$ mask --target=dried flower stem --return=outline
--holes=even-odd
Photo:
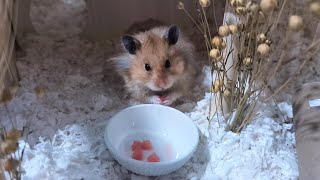
[[[307,59],[306,57],[300,66],[299,66],[298,70],[285,81],[274,93],[264,100],[264,102],[266,102],[271,98],[275,96],[277,94],[285,87],[286,87],[289,82],[295,78],[296,78],[297,74],[300,73],[303,68],[306,64],[308,62],[317,54],[320,48],[319,49],[319,45],[315,51],[310,55],[310,51],[312,48],[311,46],[315,47],[314,43],[317,42],[319,43],[320,42],[320,38],[318,39],[314,39],[316,38],[318,34],[316,33],[314,36],[313,40],[311,44],[307,49],[307,51],[303,54],[307,54]],[[316,32],[320,33],[320,24],[319,22],[317,26],[317,30]]]
[[[271,32],[273,32],[278,24],[281,16],[282,16],[283,11],[285,6],[286,6],[287,0],[284,0],[284,2],[282,4],[280,12],[278,14],[277,18],[270,31]]]
[[[229,8],[235,12],[233,16],[227,17],[227,12],[224,17],[228,22],[218,29],[214,8],[213,11],[214,20],[219,34],[219,38],[223,38],[225,45],[221,48],[221,42],[216,39],[210,43],[211,37],[209,24],[206,11],[207,6],[199,8],[199,20],[200,24],[199,26],[187,12],[187,14],[193,21],[204,36],[206,47],[207,48],[212,80],[212,89],[215,94],[210,96],[209,117],[212,115],[211,110],[213,106],[211,103],[215,103],[215,113],[221,113],[226,118],[230,118],[232,113],[235,113],[232,122],[226,119],[230,130],[238,133],[249,123],[254,119],[257,111],[265,101],[260,101],[262,96],[270,86],[271,82],[274,78],[281,70],[287,62],[285,59],[290,43],[292,33],[301,29],[303,23],[300,16],[295,17],[299,23],[291,25],[290,30],[286,31],[286,36],[280,45],[273,44],[271,40],[272,34],[279,27],[278,25],[283,14],[290,1],[286,0],[281,2],[279,11],[276,4],[265,4],[261,10],[240,12],[238,5],[233,3],[234,6],[229,6],[230,1],[226,1],[226,9]],[[310,53],[315,47],[319,48],[320,39],[315,36],[313,41],[307,49],[306,54],[307,54],[295,75],[291,77],[266,100],[273,98],[273,96],[282,90],[297,75],[316,53]],[[269,59],[273,49],[280,48],[282,48],[279,59],[272,70],[265,71],[274,62]],[[218,85],[213,82],[220,82],[224,82]],[[233,29],[229,35],[231,26]],[[210,50],[212,59],[210,59]],[[222,96],[226,93],[226,97]],[[215,73],[215,78],[212,77]],[[271,1],[273,3],[278,1]],[[214,47],[215,50],[211,51]]]
[[[270,76],[266,84],[269,84],[272,79],[276,74],[278,71],[278,70],[282,64],[283,61],[285,57],[288,46],[287,45],[289,40],[291,36],[290,32],[288,31],[287,30],[286,36],[284,42],[284,47],[282,51],[281,50],[281,54],[278,62],[274,70],[273,71],[272,75]]]
[[[215,3],[214,5],[215,1],[212,2],[213,6],[212,4],[213,12],[214,21],[216,29],[217,30],[218,29],[218,25],[215,11]]]
[[[213,39],[212,38],[210,30],[210,26],[209,26],[207,18],[205,9],[203,8],[205,7],[201,7],[203,13],[205,26],[206,26],[209,37],[209,39]],[[209,43],[210,45],[210,42]]]
[[[204,35],[205,34],[199,26],[198,24],[192,17],[185,8],[181,9],[184,11],[193,22],[197,27],[200,32]]]
[[[16,127],[16,123],[12,120],[12,118],[10,114],[9,108],[8,108],[7,104],[4,105],[9,121],[10,121],[13,128]]]

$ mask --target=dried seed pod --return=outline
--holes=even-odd
[[[237,0],[230,0],[229,2],[231,6],[235,8],[237,5]]]
[[[258,34],[257,38],[257,42],[260,44],[265,42],[267,39],[264,33],[259,33],[261,34]]]
[[[200,5],[205,8],[206,6],[207,8],[210,4],[210,0],[199,0]]]
[[[18,169],[16,168],[18,167],[20,162],[17,160],[12,158],[10,159],[5,159],[3,163],[3,166],[6,171],[11,172]]]
[[[14,141],[18,141],[21,137],[21,133],[16,129],[12,129],[11,131],[6,132],[5,137],[7,139]]]
[[[313,13],[317,15],[320,15],[320,2],[311,2],[309,6],[309,10]]]
[[[259,45],[257,49],[258,52],[262,55],[268,55],[270,51],[270,46],[267,44],[265,43],[263,43]]]
[[[300,31],[303,27],[303,20],[301,16],[296,15],[292,15],[289,19],[289,29],[292,31],[296,32]]]
[[[272,11],[276,8],[278,4],[277,0],[261,0],[260,5],[260,9],[265,13]]]
[[[10,102],[13,98],[12,94],[11,93],[8,89],[5,89],[2,94],[1,101],[2,102],[6,104]]]
[[[269,47],[272,43],[272,41],[267,39],[266,41],[265,39],[265,43],[269,45]]]
[[[223,41],[221,44],[221,45],[219,49],[222,50],[226,48],[226,43]]]
[[[221,26],[220,26],[218,30],[218,34],[223,37],[228,36],[230,32],[229,26],[227,25],[223,25]]]
[[[217,49],[212,49],[209,54],[211,58],[217,58],[221,56],[220,53],[221,52]]]
[[[219,91],[219,87],[214,85],[212,85],[210,91],[214,93],[220,92]]]
[[[7,155],[11,153],[14,153],[18,148],[18,142],[10,140],[5,140],[2,144],[1,142],[1,146],[0,148],[1,152]]]
[[[244,0],[229,0],[230,5],[235,8],[239,6],[243,6],[244,4]]]
[[[244,0],[236,0],[237,5],[240,6],[244,6]]]
[[[217,63],[222,61],[223,57],[224,56],[221,56],[215,59],[215,60]]]
[[[231,95],[230,91],[226,89],[223,94],[225,97],[230,97]]]
[[[244,65],[248,66],[252,64],[252,58],[248,57],[243,60]]]
[[[240,6],[236,8],[236,13],[239,15],[244,15],[246,12],[246,10],[244,6]]]
[[[216,58],[212,58],[213,62],[217,63],[222,62],[220,61],[224,58],[221,56],[220,56]],[[219,68],[219,67],[218,66],[218,68]]]
[[[184,9],[184,3],[181,1],[179,1],[177,7],[177,8],[181,10],[182,9]]]
[[[214,82],[214,85],[220,87],[224,86],[223,85],[223,80],[216,79]]]
[[[238,28],[237,25],[229,25],[229,27],[231,34],[236,34],[238,32]]]
[[[36,94],[39,98],[43,97],[46,91],[45,87],[41,86],[37,86],[34,90]]]
[[[220,47],[223,41],[223,39],[217,36],[216,36],[212,38],[211,42],[212,46],[216,47]]]

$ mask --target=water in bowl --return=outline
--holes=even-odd
[[[174,146],[170,143],[164,138],[159,135],[151,134],[153,133],[138,132],[134,132],[125,137],[124,138],[120,144],[118,150],[122,153],[130,158],[131,158],[132,154],[131,146],[133,142],[133,141],[137,140],[141,141],[146,140],[150,140],[152,144],[153,148],[153,150],[149,151],[144,151],[144,160],[142,161],[146,161],[147,157],[154,152],[159,156],[161,162],[173,160],[178,158],[180,154],[176,152]]]

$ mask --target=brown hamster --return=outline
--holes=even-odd
[[[184,96],[188,96],[191,91],[192,86],[196,85],[195,81],[200,73],[200,68],[194,58],[194,46],[184,38],[178,26],[173,25],[171,26],[162,26],[154,27],[148,30],[143,30],[140,32],[124,35],[121,40],[122,52],[121,54],[115,57],[111,58],[115,63],[116,70],[124,79],[126,90],[130,93],[131,97],[140,102],[145,103],[153,103],[157,104],[170,105],[178,99]]]

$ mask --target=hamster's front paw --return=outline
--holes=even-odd
[[[152,96],[147,100],[151,103],[155,104],[159,104],[168,106],[170,105],[178,99],[181,95],[177,93],[173,93],[168,95],[162,96]]]
[[[159,104],[168,106],[171,105],[174,100],[175,99],[172,99],[168,96],[151,96],[148,100],[150,103],[155,104]]]
[[[169,106],[170,105],[174,103],[181,95],[178,93],[172,93],[166,96],[162,97],[161,96],[162,102],[162,104],[165,105]]]
[[[162,105],[164,105],[168,106],[172,104],[175,100],[176,99],[174,99],[169,96],[161,96],[159,97]]]
[[[161,104],[162,102],[161,98],[158,96],[152,96],[148,98],[148,102],[154,104]]]

